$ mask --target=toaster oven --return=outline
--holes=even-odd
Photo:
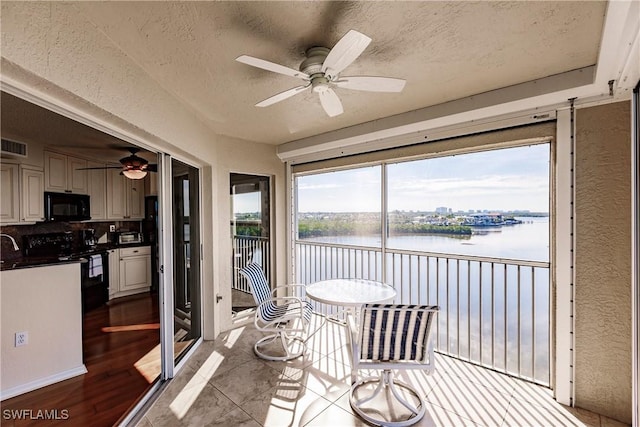
[[[118,234],[118,244],[132,244],[141,243],[143,242],[143,238],[142,233],[138,232],[122,232]]]

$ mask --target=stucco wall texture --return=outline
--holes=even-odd
[[[630,119],[630,102],[620,102],[578,110],[576,117],[575,170],[576,187],[575,204],[576,215],[575,260],[575,405],[631,424],[632,411],[631,352],[632,333],[631,312],[631,258]]]

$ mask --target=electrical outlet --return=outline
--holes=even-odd
[[[116,230],[116,226],[114,225],[110,225],[109,227],[109,231],[111,232],[115,232]]]
[[[16,332],[15,335],[15,347],[27,345],[28,343],[28,334],[27,330],[22,332]]]

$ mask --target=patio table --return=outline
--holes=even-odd
[[[331,279],[316,282],[306,286],[306,293],[309,298],[315,301],[322,303],[344,307],[347,309],[356,309],[365,304],[392,302],[395,297],[396,293],[395,289],[385,283],[377,281],[364,279]]]

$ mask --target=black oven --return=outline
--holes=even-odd
[[[65,193],[44,192],[44,197],[45,217],[46,221],[81,221],[91,219],[90,214],[90,196],[88,195]]]
[[[93,310],[107,303],[109,299],[109,277],[108,252],[98,252],[84,257],[87,261],[81,263],[82,312],[84,313]]]

